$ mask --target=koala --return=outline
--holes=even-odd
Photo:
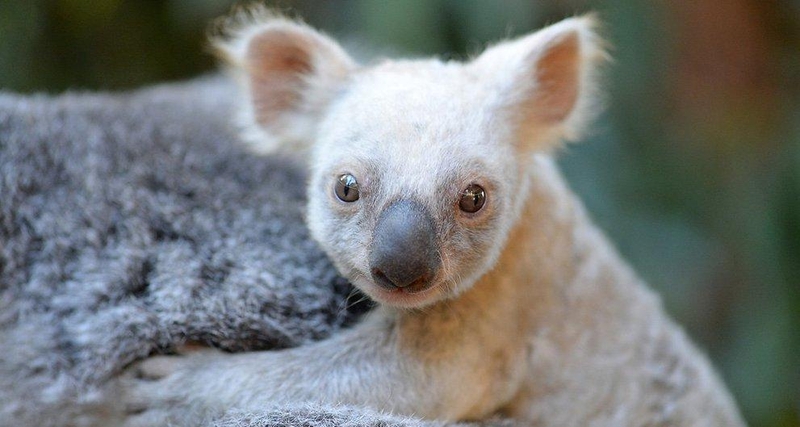
[[[234,19],[227,36],[216,44],[244,86],[241,117],[245,137],[261,152],[283,150],[303,160],[309,171],[307,222],[313,236],[342,274],[379,305],[361,323],[326,340],[289,350],[228,354],[205,351],[149,358],[136,367],[139,378],[126,383],[122,396],[131,411],[124,425],[145,426],[185,422],[191,415],[231,409],[248,410],[301,402],[359,406],[387,413],[446,421],[481,420],[497,415],[535,426],[744,426],[736,405],[706,358],[665,313],[657,296],[646,286],[592,221],[557,169],[554,156],[564,141],[578,139],[599,108],[597,76],[607,55],[593,15],[566,19],[532,34],[500,42],[468,61],[384,60],[371,65],[359,65],[334,40],[301,23],[264,12]]]

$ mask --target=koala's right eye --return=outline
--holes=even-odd
[[[359,199],[359,192],[357,180],[352,174],[343,174],[339,176],[335,185],[335,194],[342,202],[354,202]]]

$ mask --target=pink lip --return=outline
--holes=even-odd
[[[399,288],[392,290],[387,290],[376,285],[370,284],[373,290],[374,299],[386,304],[406,308],[414,308],[422,306],[432,301],[430,296],[437,287],[436,284],[417,291],[413,291],[403,288]]]

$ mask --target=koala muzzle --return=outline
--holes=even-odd
[[[401,288],[409,292],[417,292],[427,289],[438,270],[441,261],[438,253],[435,227],[433,219],[424,207],[417,202],[403,199],[390,205],[379,215],[372,240],[369,258],[370,268],[373,279],[377,285],[389,290]]]

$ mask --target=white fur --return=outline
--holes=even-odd
[[[605,57],[592,17],[569,19],[526,37],[497,44],[468,64],[434,61],[387,61],[367,68],[355,68],[339,82],[326,81],[324,64],[308,72],[303,100],[318,92],[324,98],[292,122],[303,129],[280,130],[282,137],[307,137],[311,146],[308,221],[313,235],[345,276],[383,305],[355,328],[323,342],[285,351],[225,355],[210,353],[147,360],[138,370],[153,381],[128,383],[125,397],[146,412],[129,417],[128,425],[148,425],[168,419],[185,419],[187,407],[203,412],[303,401],[367,406],[376,410],[440,420],[478,420],[498,413],[536,426],[743,426],[732,400],[706,360],[664,314],[657,297],[636,276],[590,220],[561,177],[550,154],[561,140],[577,138],[595,112],[597,63]],[[382,210],[397,199],[413,199],[424,205],[435,221],[443,268],[430,290],[414,294],[384,291],[372,283],[368,261],[373,229]],[[559,123],[544,122],[535,108],[511,115],[508,110],[548,91],[532,79],[553,50],[572,37],[578,37],[575,63],[557,64],[578,95]],[[294,26],[295,33],[319,37],[325,50],[330,40],[303,26],[280,19],[247,25],[230,44],[229,52],[241,60],[249,39],[273,25]],[[472,182],[487,188],[487,207],[468,218],[456,208],[460,191]],[[338,201],[332,191],[337,175],[351,172],[359,181],[361,198],[352,204]],[[258,135],[274,132],[268,125],[249,123]],[[319,83],[325,81],[338,88],[334,93]]]

